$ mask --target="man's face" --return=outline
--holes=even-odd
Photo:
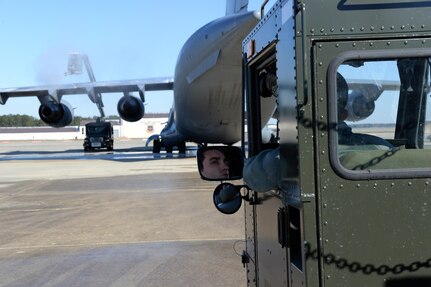
[[[217,150],[209,150],[204,152],[204,159],[202,163],[203,167],[202,172],[201,170],[203,176],[209,179],[225,179],[229,177],[229,167],[226,159],[224,155],[221,151]]]

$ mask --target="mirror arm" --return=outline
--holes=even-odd
[[[250,197],[250,193],[251,189],[246,185],[240,185],[239,188],[244,188],[248,191],[247,192],[245,195],[241,195],[242,199],[247,202],[249,202],[250,205],[256,205],[257,203],[257,199],[256,195]]]
[[[241,193],[241,198],[245,201],[249,202],[251,205],[256,203],[254,202],[256,202],[254,197],[250,198],[249,194],[251,189],[246,185],[235,185],[236,188],[240,189],[244,188],[247,191],[245,195],[242,195]],[[223,181],[220,182],[223,183]]]

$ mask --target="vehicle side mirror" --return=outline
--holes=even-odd
[[[217,210],[225,214],[231,214],[236,213],[240,209],[242,202],[243,198],[240,191],[242,186],[236,186],[232,184],[228,183],[222,183],[215,188],[213,195],[213,201],[215,206]]]
[[[232,180],[237,180],[242,178],[243,164],[243,153],[239,147],[231,146],[207,146],[205,147],[200,147],[197,152],[197,160],[198,168],[201,178],[205,180],[215,181]]]

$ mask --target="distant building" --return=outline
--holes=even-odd
[[[168,120],[168,114],[166,113],[160,114],[147,114],[140,120],[136,122],[128,122],[121,120],[120,125],[121,129],[119,131],[118,137],[123,138],[139,138],[146,139],[155,134],[160,134],[161,131],[165,126]],[[115,134],[115,128],[114,131]]]
[[[85,124],[88,122],[82,122],[80,126],[69,126],[61,128],[45,127],[0,127],[0,140],[75,140],[83,140],[85,137]],[[131,138],[146,139],[155,134],[159,134],[164,127],[168,119],[168,113],[154,113],[152,114],[146,114],[142,119],[137,122],[132,123],[121,120],[110,121],[113,123],[114,134],[114,138]]]

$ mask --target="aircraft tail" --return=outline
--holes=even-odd
[[[226,0],[226,13],[224,14],[229,15],[236,14],[246,12],[248,7],[248,0]]]

